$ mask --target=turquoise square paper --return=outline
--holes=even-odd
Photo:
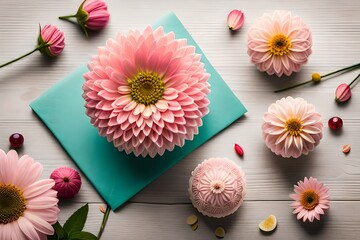
[[[152,26],[154,27],[163,26],[165,32],[173,31],[177,39],[186,38],[189,44],[196,47],[196,52],[202,55],[201,61],[205,64],[206,71],[211,74],[209,81],[211,85],[210,102],[210,113],[203,118],[203,124],[193,141],[186,141],[185,146],[181,148],[177,147],[171,152],[167,152],[162,156],[158,156],[153,159],[149,158],[136,157],[119,151],[104,138],[99,135],[96,128],[90,124],[90,119],[85,114],[84,101],[82,97],[83,74],[88,70],[86,66],[82,65],[48,90],[29,105],[32,109],[52,132],[69,155],[90,181],[98,192],[114,211],[120,206],[154,180],[190,153],[244,114],[246,109],[233,93],[213,67],[174,13],[169,13]]]

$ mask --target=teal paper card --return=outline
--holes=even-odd
[[[153,159],[149,158],[136,157],[119,151],[109,142],[98,134],[97,130],[90,122],[90,118],[85,115],[84,101],[82,97],[83,74],[88,70],[85,65],[81,66],[53,86],[29,105],[50,130],[73,160],[90,181],[98,192],[114,211],[120,206],[154,180],[216,134],[225,128],[244,114],[246,109],[233,93],[213,67],[174,13],[169,13],[152,27],[163,26],[165,32],[173,31],[177,39],[186,38],[189,44],[196,47],[196,52],[202,55],[201,61],[205,64],[206,71],[211,74],[209,81],[211,85],[210,102],[210,113],[203,118],[203,125],[199,130],[199,134],[195,136],[193,141],[186,141],[184,148],[177,147],[171,152],[166,152],[162,157],[158,156]]]

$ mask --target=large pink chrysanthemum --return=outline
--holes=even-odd
[[[330,205],[328,189],[323,183],[318,181],[316,178],[310,177],[309,179],[305,177],[303,181],[299,181],[294,187],[295,194],[291,194],[290,197],[296,201],[292,203],[291,206],[294,209],[293,214],[297,214],[297,219],[299,220],[302,218],[304,222],[308,220],[313,223],[314,218],[320,221],[320,215],[324,214],[324,209],[329,209]]]
[[[246,191],[246,180],[244,172],[234,162],[229,159],[223,158],[211,158],[204,161],[195,168],[189,181],[189,190],[190,198],[194,207],[198,209],[198,211],[205,215],[218,218],[227,216],[235,212],[241,205],[244,199]]]
[[[270,75],[275,74],[280,77],[284,74],[289,76],[294,72],[300,71],[302,65],[306,63],[309,55],[311,54],[312,38],[310,30],[300,17],[296,16],[292,16],[291,12],[287,11],[276,11],[271,15],[266,13],[256,21],[254,25],[250,29],[248,33],[248,53],[252,62],[256,64],[257,68],[261,71],[265,71]]]
[[[287,158],[292,157],[297,158],[303,154],[307,155],[309,151],[312,151],[319,143],[322,137],[323,124],[321,120],[321,115],[315,111],[314,105],[307,103],[303,98],[297,98],[287,97],[277,101],[269,106],[268,111],[264,115],[262,127],[262,136],[267,146],[276,154]]]
[[[147,27],[143,33],[136,31],[130,31],[127,36],[119,34],[116,39],[109,39],[104,47],[99,48],[98,55],[94,57],[88,65],[90,71],[84,75],[86,81],[83,85],[86,113],[91,119],[91,123],[97,127],[101,136],[106,136],[119,150],[123,150],[127,153],[133,152],[136,156],[140,155],[153,157],[157,154],[162,155],[166,149],[172,151],[175,146],[183,146],[186,140],[192,140],[194,135],[198,133],[198,127],[202,125],[202,117],[208,113],[209,100],[207,96],[210,91],[208,81],[210,75],[204,70],[204,64],[200,62],[201,55],[195,53],[195,47],[187,45],[186,39],[176,40],[173,31],[165,35],[162,26],[153,31],[151,27]]]
[[[56,223],[58,217],[59,209],[57,205],[58,201],[56,196],[57,192],[52,189],[54,185],[54,180],[50,179],[39,180],[42,173],[42,167],[40,163],[35,162],[31,157],[24,155],[19,160],[17,152],[12,150],[7,153],[0,149],[0,239],[6,240],[32,240],[47,239],[46,235],[54,235],[54,230],[52,224]]]

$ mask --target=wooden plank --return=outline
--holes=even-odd
[[[297,239],[357,239],[360,234],[360,229],[354,227],[358,221],[358,213],[360,209],[358,202],[344,202],[332,201],[330,209],[325,215],[321,216],[321,222],[317,221],[312,223],[308,222],[304,223],[296,220],[296,216],[292,214],[289,201],[245,201],[238,211],[227,217],[218,219],[206,217],[202,215],[190,204],[173,205],[129,203],[124,205],[118,212],[111,213],[103,235],[103,239],[129,239],[140,240],[147,239],[151,240],[166,239],[217,239],[214,234],[214,230],[221,225],[225,229],[226,233],[225,239]],[[90,204],[90,208],[88,220],[84,229],[96,234],[101,223],[102,215],[98,209],[99,204]],[[274,214],[277,217],[278,225],[275,231],[271,234],[265,234],[260,231],[258,227],[259,222],[270,214]],[[60,222],[62,223],[82,204],[72,204],[63,209],[60,214]],[[193,213],[198,217],[199,230],[193,231],[186,223],[186,218]]]
[[[78,66],[87,62],[96,52],[96,48],[105,44],[106,39],[133,28],[142,29],[167,12],[174,11],[192,35],[219,73],[249,111],[246,115],[191,154],[135,196],[116,213],[112,213],[102,239],[216,239],[213,232],[216,227],[222,225],[227,231],[226,239],[356,239],[360,234],[358,226],[358,215],[360,203],[360,150],[358,146],[360,141],[360,86],[354,87],[351,102],[340,106],[334,103],[334,90],[341,83],[349,83],[359,72],[350,72],[324,82],[317,86],[307,86],[282,93],[274,94],[273,90],[309,79],[313,71],[324,74],[359,62],[360,48],[360,28],[358,12],[360,1],[349,0],[343,1],[314,0],[294,1],[279,0],[237,1],[230,0],[218,1],[194,0],[172,1],[165,0],[145,1],[106,0],[111,14],[111,19],[107,28],[86,38],[79,27],[64,21],[57,20],[57,16],[74,13],[80,2],[48,1],[41,0],[29,1],[24,0],[12,1],[2,0],[0,11],[0,65],[35,48],[39,22],[42,26],[49,23],[59,26],[65,34],[66,49],[58,58],[48,59],[37,53],[0,70],[0,149],[9,150],[8,137],[12,132],[21,132],[25,137],[25,145],[18,153],[28,154],[44,165],[43,179],[48,177],[54,168],[65,165],[77,168],[53,136],[32,112],[28,104]],[[247,33],[253,22],[265,12],[271,12],[276,9],[288,9],[302,17],[312,30],[313,40],[313,53],[301,72],[279,79],[257,71],[247,55]],[[274,155],[265,146],[261,138],[261,126],[263,114],[271,103],[289,95],[301,97],[314,104],[323,117],[324,135],[322,142],[314,152],[298,159],[283,159]],[[188,182],[191,172],[203,159],[217,156],[231,158],[246,171],[248,187],[245,203],[236,214],[224,219],[211,219],[200,215],[191,205],[187,194]],[[315,176],[330,188],[331,209],[321,222],[306,224],[299,223],[291,213],[289,197],[295,183],[305,176]],[[104,202],[84,176],[82,190],[74,199],[60,202],[60,222],[64,222],[71,213],[87,202],[91,203],[86,230],[96,234],[101,223],[102,215],[97,208]],[[236,34],[230,34],[226,25],[226,16],[234,7],[245,11],[246,20],[243,28]],[[256,225],[271,212],[280,220],[278,228],[272,235],[262,235]],[[327,120],[336,114],[345,120],[343,130],[337,133],[331,132],[327,126]],[[199,229],[194,232],[185,224],[186,216],[196,213],[199,217]],[[245,157],[240,160],[233,150],[233,143],[239,143],[245,150]],[[353,145],[350,154],[344,155],[340,149],[345,144]]]

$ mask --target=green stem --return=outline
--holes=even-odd
[[[274,91],[276,93],[282,92],[290,89],[298,87],[304,85],[313,81],[314,80],[308,80],[308,81],[298,84],[288,87]]]
[[[66,19],[74,17],[76,17],[76,13],[75,15],[72,15],[60,16],[59,19]]]
[[[110,212],[111,209],[109,205],[107,205],[107,207],[103,217],[102,223],[97,236],[98,240],[100,240],[101,237],[106,225]]]
[[[4,64],[0,65],[0,69],[1,68],[8,65],[21,59],[31,54],[40,49],[40,47],[38,47],[33,50],[27,53],[26,54],[19,57],[15,59]]]
[[[351,87],[351,86],[360,76],[360,74],[358,74],[358,76],[347,86]]]
[[[327,74],[321,76],[321,80],[322,79],[329,76],[337,73],[342,72],[353,70],[359,68],[360,68],[360,63],[347,67],[343,68]],[[308,80],[308,81],[298,84],[288,87],[274,91],[276,93],[282,92],[287,90],[301,86],[307,84],[311,82],[313,82],[313,80]],[[349,85],[350,86],[359,76],[357,78],[352,81]]]
[[[338,70],[324,75],[320,77],[323,78],[324,78],[331,75],[341,72],[349,70],[352,70],[360,67],[360,63],[344,68]]]

